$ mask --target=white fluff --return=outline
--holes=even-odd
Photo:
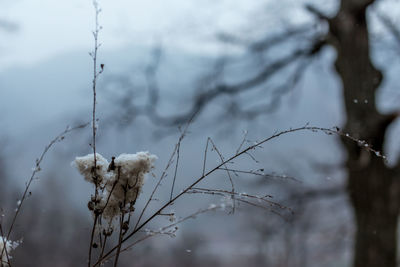
[[[13,250],[21,243],[8,240],[5,238],[1,236],[0,237],[0,255],[2,251],[3,253],[4,245],[5,243],[5,248],[7,252],[9,260],[10,259],[12,258],[10,254],[12,250]],[[7,256],[5,252],[4,252],[1,257],[1,262],[0,266],[8,266],[7,261]]]
[[[88,155],[81,157],[76,157],[75,161],[71,164],[76,167],[80,173],[84,176],[85,180],[89,182],[94,183],[94,158],[93,154],[88,154]],[[97,174],[99,181],[97,182],[101,183],[103,182],[106,175],[107,169],[109,164],[107,160],[101,155],[97,153],[96,154],[96,176]]]
[[[145,178],[145,174],[149,173],[154,166],[154,162],[158,158],[148,152],[139,152],[135,154],[122,154],[115,158],[113,163],[109,164],[107,160],[99,154],[95,154],[97,163],[96,174],[98,178],[98,185],[103,191],[92,204],[93,210],[101,210],[102,216],[110,221],[119,214],[133,211],[134,204],[141,191]],[[92,153],[83,157],[77,157],[73,164],[84,177],[88,181],[96,185],[94,179],[94,158]]]

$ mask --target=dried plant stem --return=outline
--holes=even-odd
[[[124,229],[125,219],[125,211],[124,209],[126,205],[126,196],[128,189],[128,180],[125,186],[125,194],[123,203],[121,211],[120,220],[120,225],[118,241],[118,246],[114,263],[114,267],[117,267],[119,257],[122,244],[123,237],[125,234],[128,228]],[[127,224],[127,227],[129,227],[130,213]],[[136,184],[138,181],[138,179],[136,179]],[[136,186],[136,185],[137,184],[133,185]],[[136,196],[137,198],[137,193]]]
[[[150,196],[141,212],[137,221],[135,225],[134,230],[137,228],[143,216],[154,196],[157,190],[160,186],[162,181],[164,180],[167,175],[167,172],[174,160],[175,155],[179,154],[180,145],[182,141],[186,135],[189,127],[192,121],[196,114],[194,114],[186,125],[180,136],[168,161],[166,166],[163,171],[159,180],[155,186]],[[172,186],[171,191],[172,192],[173,191],[173,187]],[[172,199],[171,197],[170,200]]]
[[[96,172],[96,170],[96,138],[96,132],[97,128],[96,123],[96,106],[97,98],[96,89],[98,73],[97,72],[97,61],[98,41],[98,35],[99,31],[98,18],[99,11],[97,6],[95,4],[96,16],[96,28],[94,32],[93,31],[94,41],[94,50],[92,55],[93,63],[93,75],[92,86],[93,96],[92,117],[92,145],[94,157],[94,168]]]
[[[263,144],[284,135],[291,133],[302,131],[322,132],[326,134],[331,135],[335,134],[354,141],[358,143],[361,147],[367,150],[367,151],[375,153],[379,157],[385,159],[386,157],[381,155],[380,153],[369,146],[364,144],[365,142],[357,139],[345,133],[340,132],[336,127],[331,129],[327,128],[309,126],[307,123],[306,125],[301,127],[295,128],[291,128],[285,131],[277,132],[269,137],[262,140],[244,149],[225,160],[224,160],[216,166],[210,170],[208,172],[204,173],[191,184],[174,197],[161,206],[161,207],[142,223],[134,228],[134,230],[123,239],[121,243],[124,243],[132,237],[157,216],[162,213],[164,209],[171,205],[178,199],[185,194],[192,190],[196,185],[202,181],[207,177],[218,170],[225,167],[227,163],[228,163],[242,155],[246,154],[250,151],[260,147]],[[106,258],[114,252],[119,246],[115,246],[108,252],[98,261],[93,265],[95,266],[99,265]]]
[[[105,248],[108,237],[109,236],[105,235],[104,240],[102,246],[101,252],[99,256],[99,259],[101,259],[104,253]]]
[[[274,174],[275,173],[262,173],[252,170],[248,171],[229,168],[218,168],[221,170],[225,171],[229,171],[237,175],[238,173],[247,174],[269,178],[273,178],[285,180],[291,180],[298,183],[301,183],[301,181],[291,176]]]
[[[244,144],[247,140],[247,138],[248,132],[246,131],[245,130],[244,135],[242,141],[239,146],[237,150],[236,149],[236,154],[239,153],[242,148]]]
[[[227,190],[211,189],[194,188],[187,193],[189,194],[202,194],[215,195],[224,197],[228,196],[232,197],[237,196],[231,200],[243,203],[248,205],[263,209],[273,213],[286,220],[285,216],[278,211],[272,208],[278,208],[281,210],[286,210],[293,214],[293,212],[291,208],[283,206],[278,203],[265,199],[265,197],[258,197],[253,195],[233,193]],[[249,200],[257,200],[260,202],[267,202],[268,206],[261,205],[261,203],[255,203]],[[232,204],[232,209],[236,207]]]
[[[195,187],[189,191],[187,192],[190,193],[198,193],[213,194],[217,194],[222,196],[233,195],[237,197],[235,199],[240,201],[242,197],[243,198],[251,199],[256,200],[262,202],[266,202],[269,206],[276,207],[282,210],[287,210],[293,213],[293,210],[290,208],[282,205],[276,202],[267,199],[272,197],[269,195],[263,196],[263,197],[252,195],[245,193],[241,193],[233,192],[225,190],[217,189],[201,188]]]
[[[3,248],[6,248],[7,244],[7,239],[5,239],[3,230],[2,225],[0,222],[0,236],[1,234],[3,244]],[[7,249],[4,249],[4,250],[6,257],[7,261],[6,263],[11,267],[11,264]],[[3,266],[3,261],[2,259],[3,255],[3,251],[0,256],[1,263],[0,266]]]
[[[98,217],[97,213],[94,218],[93,226],[91,232],[90,244],[89,251],[89,256],[88,263],[89,267],[90,267],[91,261],[91,255],[92,251],[93,243],[95,232],[97,222],[98,218]]]
[[[207,156],[209,141],[208,137],[207,140],[204,152],[203,164],[202,175],[204,175],[206,170]]]
[[[72,128],[71,129],[68,125],[65,130],[59,134],[53,139],[52,139],[48,145],[46,145],[42,153],[39,158],[36,159],[36,161],[35,166],[29,179],[26,183],[25,189],[23,193],[21,198],[20,198],[18,207],[16,209],[10,226],[5,237],[6,240],[9,240],[11,234],[14,228],[17,219],[23,205],[29,193],[30,196],[30,194],[29,189],[36,175],[41,169],[40,165],[42,162],[45,156],[52,146],[56,143],[62,141],[65,137],[65,135],[75,130],[80,129],[85,127],[89,124],[88,123],[80,125]],[[2,252],[0,253],[2,256],[5,250],[5,246],[4,245]]]
[[[97,94],[96,92],[97,80],[99,76],[103,71],[104,66],[102,63],[100,71],[97,71],[97,55],[100,45],[98,42],[98,38],[101,27],[98,20],[101,10],[99,7],[97,0],[93,0],[93,4],[95,12],[95,30],[93,31],[94,45],[94,50],[90,53],[89,53],[92,58],[93,62],[93,71],[92,88],[93,94],[92,117],[92,141],[91,146],[93,150],[94,163],[93,172],[93,176],[95,183],[95,190],[94,195],[96,200],[97,199],[99,188],[97,181],[98,178],[97,173],[96,143],[97,124],[96,113]],[[97,223],[98,215],[95,215],[95,218],[91,234],[92,232],[89,245],[88,266],[90,267],[91,265],[92,248],[93,244],[95,228]]]
[[[176,156],[177,154],[176,159],[176,161],[174,174],[173,181],[170,194],[170,200],[172,199],[173,195],[173,193],[175,185],[177,174],[179,164],[180,154],[180,146],[181,142],[178,142]]]
[[[164,234],[165,235],[170,235],[174,233],[169,232],[165,232],[165,231],[174,227],[185,221],[186,221],[192,218],[196,218],[199,215],[207,212],[214,211],[218,209],[222,208],[222,206],[210,206],[209,208],[203,209],[200,210],[183,218],[182,218],[175,222],[161,228],[157,231],[151,231],[151,233],[144,236],[131,244],[120,250],[120,253],[127,251],[131,249],[136,245],[141,242],[155,236]],[[116,256],[117,255],[116,253],[108,256],[103,259],[103,261],[106,261]]]
[[[114,263],[114,267],[117,267],[119,257],[121,249],[123,236],[123,228],[125,213],[122,213],[120,216],[120,222],[119,237],[118,241],[117,250]]]
[[[215,150],[219,157],[221,162],[224,164],[224,169],[225,169],[229,179],[231,186],[231,190],[232,194],[231,197],[234,198],[235,194],[235,188],[232,177],[231,176],[230,171],[224,162],[225,162],[224,158],[222,154],[218,149],[213,140],[209,137],[208,136],[208,140],[212,145],[213,149]],[[234,201],[233,212],[235,211],[235,203]],[[238,152],[235,153],[238,154]],[[205,166],[205,165],[206,164],[202,165]],[[240,149],[239,150],[240,152]]]

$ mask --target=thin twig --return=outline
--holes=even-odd
[[[120,216],[120,228],[118,242],[118,246],[117,251],[115,256],[114,267],[117,267],[122,244],[122,240],[124,233],[123,235],[123,230],[124,218],[125,214],[123,211],[122,214]]]
[[[167,230],[177,226],[179,224],[192,218],[196,218],[198,215],[211,211],[215,211],[215,210],[223,208],[222,205],[212,205],[208,208],[204,209],[198,211],[179,220],[173,223],[168,225],[161,228],[157,231],[145,231],[149,234],[147,234],[133,243],[124,248],[120,250],[120,253],[130,250],[132,247],[141,242],[147,239],[155,236],[164,234],[165,235],[171,235],[171,232],[164,232]],[[112,254],[103,260],[106,261],[116,256],[116,254]]]
[[[301,181],[291,176],[283,175],[261,173],[250,170],[250,171],[239,170],[235,169],[228,168],[220,168],[218,169],[226,171],[228,170],[234,173],[239,173],[248,174],[265,177],[271,178],[275,178],[282,179],[292,180],[299,183],[303,183]]]
[[[124,188],[124,197],[123,204],[121,207],[120,221],[120,225],[118,241],[118,246],[116,254],[114,263],[114,267],[117,267],[120,254],[120,252],[122,245],[122,240],[128,228],[125,229],[124,230],[125,218],[125,213],[126,215],[125,209],[127,197],[128,187],[128,181],[127,179],[126,184],[123,188]],[[134,186],[135,188],[137,181],[138,183],[138,177]],[[129,221],[128,223],[128,227],[129,227]],[[137,193],[136,196],[137,198]]]
[[[36,161],[35,166],[29,179],[26,184],[25,189],[23,193],[18,206],[15,211],[11,224],[8,231],[7,232],[6,239],[9,240],[11,234],[14,227],[19,214],[24,203],[28,195],[31,184],[33,181],[36,175],[40,170],[41,172],[41,167],[40,165],[44,158],[47,153],[54,144],[63,140],[64,140],[66,134],[67,134],[75,130],[84,128],[89,124],[87,123],[72,128],[68,126],[67,126],[65,130],[59,134],[53,139],[52,139],[48,145],[46,145],[42,153],[39,158],[36,159]],[[3,255],[5,247],[3,250],[0,254]]]
[[[99,259],[102,258],[102,257],[104,253],[105,248],[108,237],[109,236],[105,235],[104,240],[102,246],[101,252],[99,256]]]
[[[245,131],[244,134],[243,139],[241,143],[236,151],[236,154],[239,153],[242,148],[242,147],[246,141],[247,139],[247,137],[248,131]]]
[[[220,189],[199,188],[195,188],[191,189],[188,193],[206,193],[217,194],[221,196],[231,195],[235,195],[236,196],[235,200],[240,200],[240,198],[245,198],[252,199],[256,200],[260,202],[265,202],[270,206],[276,207],[283,210],[289,210],[291,214],[294,211],[289,207],[284,206],[276,202],[272,201],[266,198],[271,198],[271,196],[269,195],[263,196],[263,197],[255,195],[251,195],[246,193],[239,193],[235,192],[233,193],[229,191]]]
[[[98,218],[98,214],[95,214],[95,215],[92,228],[91,233],[89,248],[89,253],[88,266],[90,267],[91,263],[91,259],[93,243],[95,232],[97,222]]]
[[[104,65],[102,63],[100,71],[97,71],[97,53],[100,46],[98,42],[98,38],[101,27],[98,20],[101,10],[99,7],[97,0],[93,0],[93,5],[95,13],[95,30],[91,33],[93,33],[94,43],[94,48],[93,52],[89,53],[92,58],[93,62],[93,72],[92,87],[93,95],[92,118],[92,142],[91,146],[93,150],[94,164],[93,171],[93,175],[95,183],[95,190],[94,195],[97,200],[98,192],[98,188],[99,186],[97,180],[98,180],[97,173],[96,143],[97,122],[96,117],[96,104],[97,102],[96,95],[97,97],[96,90],[98,76],[102,73],[104,69]],[[94,237],[94,233],[97,221],[98,215],[96,215],[92,230],[89,247],[88,258],[88,267],[92,266],[91,265],[91,260],[92,246]]]
[[[108,205],[113,192],[120,179],[121,173],[121,166],[118,166],[117,169],[117,178],[114,182],[108,196],[107,197],[106,203],[105,204],[103,208],[102,207],[102,211],[104,211]]]
[[[212,189],[194,188],[187,192],[190,194],[203,194],[223,196],[223,197],[230,196],[236,196],[235,201],[241,202],[255,207],[264,209],[277,215],[285,220],[287,220],[283,214],[282,214],[276,210],[269,207],[277,207],[281,209],[282,210],[287,210],[292,214],[294,213],[292,209],[289,207],[284,206],[272,201],[265,199],[265,197],[261,197],[248,194],[244,193],[236,193],[232,194],[232,192],[224,190]],[[257,203],[252,202],[246,199],[254,199],[260,202],[264,201],[268,203],[268,207],[262,205]],[[232,209],[233,207],[233,202],[232,204]]]
[[[2,239],[4,251],[6,256],[7,261],[6,263],[11,267],[11,264],[7,249],[6,246],[7,248],[7,240],[4,236],[3,227],[2,229],[2,225],[0,222],[0,235]],[[3,250],[0,256],[1,263],[2,261],[3,263],[2,257],[3,259]],[[0,266],[4,265],[2,264],[4,263],[0,264]]]
[[[322,132],[326,134],[331,135],[335,134],[354,141],[356,142],[363,148],[370,152],[373,152],[377,156],[385,159],[386,157],[380,154],[381,153],[366,145],[364,141],[357,139],[345,133],[339,131],[337,127],[331,129],[327,128],[309,126],[307,123],[306,125],[301,127],[295,128],[291,128],[287,130],[276,133],[242,150],[238,153],[230,157],[219,164],[209,171],[198,178],[190,185],[183,190],[177,195],[172,199],[168,201],[164,204],[157,210],[147,219],[141,224],[134,228],[134,230],[123,239],[122,242],[123,243],[127,241],[151,221],[161,213],[166,208],[172,204],[178,199],[191,190],[199,183],[207,177],[228,163],[251,150],[258,148],[261,145],[271,140],[287,134],[302,131]],[[103,257],[93,265],[96,266],[100,264],[100,263],[117,249],[117,245],[108,251]]]
[[[207,156],[209,141],[208,142],[209,138],[208,136],[205,148],[204,153],[203,165],[202,176],[205,174],[206,166]]]
[[[180,151],[181,140],[182,141],[181,139],[178,143],[177,147],[176,156],[176,163],[174,173],[173,181],[170,194],[170,200],[171,200],[173,196],[174,186],[175,188],[175,183],[177,175],[178,165],[179,167]]]
[[[230,172],[227,167],[225,162],[223,166],[225,167],[229,180],[231,184],[231,187],[232,197],[234,197],[235,189],[232,177],[231,176]],[[218,155],[222,163],[225,161],[223,156],[221,152],[220,152],[215,144],[211,138],[209,137],[208,139],[211,143],[214,149]],[[232,203],[234,203],[233,208],[233,213],[235,210],[235,202]],[[236,153],[237,155],[237,152]]]
[[[172,153],[162,174],[159,180],[155,186],[149,198],[141,212],[137,221],[135,225],[134,230],[137,228],[142,218],[150,203],[153,199],[155,193],[160,186],[162,181],[164,180],[167,175],[167,172],[173,162],[173,160],[180,146],[180,144],[184,138],[192,121],[196,115],[197,114],[193,114],[191,118],[186,125],[179,138],[177,144],[176,144]]]

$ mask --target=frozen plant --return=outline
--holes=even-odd
[[[104,72],[104,64],[100,64],[100,71],[97,65],[97,54],[99,46],[98,37],[101,27],[98,22],[98,17],[101,10],[96,0],[94,0],[95,18],[95,28],[93,32],[94,42],[94,48],[90,55],[93,61],[93,73],[92,88],[93,92],[92,125],[92,139],[91,146],[93,153],[83,157],[76,158],[74,164],[87,181],[95,185],[95,190],[87,206],[92,213],[94,219],[90,239],[87,267],[94,267],[100,266],[114,258],[114,267],[118,267],[118,260],[121,253],[128,250],[145,239],[158,235],[167,235],[173,237],[178,229],[177,225],[200,214],[210,211],[230,209],[234,213],[237,204],[244,204],[265,209],[282,216],[279,211],[292,213],[291,209],[269,200],[269,195],[261,196],[236,192],[233,175],[238,176],[242,173],[264,176],[278,176],[265,174],[263,168],[258,171],[236,169],[231,167],[234,160],[245,155],[259,163],[251,153],[255,149],[262,148],[263,144],[282,135],[302,131],[323,132],[329,135],[335,134],[345,136],[337,127],[330,129],[306,125],[301,127],[281,131],[245,147],[246,139],[246,134],[235,154],[225,157],[212,139],[208,138],[205,148],[202,172],[194,180],[191,184],[185,187],[178,193],[174,192],[179,165],[181,143],[193,118],[196,114],[192,114],[176,145],[168,162],[158,181],[149,195],[149,197],[133,223],[132,215],[135,210],[135,204],[143,186],[145,174],[151,171],[156,157],[146,152],[141,152],[134,154],[121,154],[118,158],[113,157],[110,163],[96,151],[96,135],[98,128],[98,120],[96,116],[96,108],[97,98],[96,87],[99,75]],[[174,212],[167,213],[163,211],[172,207],[176,201],[188,194],[205,194],[223,197],[220,205],[212,204],[207,208],[177,220]],[[146,212],[153,200],[159,200],[156,196],[158,190],[166,179],[167,173],[174,162],[175,166],[169,198],[148,215]],[[230,190],[215,188],[202,188],[196,187],[207,178],[218,171],[224,172],[229,180]],[[160,216],[169,216],[170,224],[157,230],[147,229],[148,225]],[[217,155],[219,160],[210,169],[207,165],[207,157],[210,147]],[[369,146],[363,146],[367,151],[377,152]],[[118,232],[117,240],[111,238],[113,232]],[[115,245],[107,246],[109,241],[118,241]],[[358,143],[356,138],[349,136],[345,137]],[[92,259],[95,254],[96,260],[92,265]],[[97,249],[93,254],[92,249]],[[130,244],[127,242],[136,240]]]
[[[82,157],[77,157],[72,164],[77,168],[86,181],[92,183],[95,187],[94,193],[88,203],[88,207],[93,216],[93,224],[90,245],[88,266],[91,266],[91,258],[92,248],[97,248],[100,244],[101,251],[99,257],[101,258],[105,248],[107,240],[113,233],[116,228],[114,222],[117,221],[119,235],[118,238],[118,247],[121,247],[123,237],[130,228],[131,216],[135,210],[134,206],[144,184],[145,175],[151,171],[154,167],[154,161],[158,158],[148,152],[139,152],[135,154],[121,154],[117,158],[113,157],[110,163],[101,155],[97,153],[90,154]],[[118,261],[118,256],[115,261],[115,267]]]
[[[19,243],[19,242],[12,241],[8,240],[2,236],[0,236],[0,246],[1,262],[0,266],[8,266],[9,264],[9,259],[11,259],[12,258],[10,254],[12,250],[16,249],[18,247]]]
[[[113,157],[110,164],[104,157],[97,153],[96,156],[96,168],[93,153],[82,157],[77,157],[73,163],[86,181],[94,184],[97,189],[88,204],[88,208],[97,216],[101,215],[105,219],[111,224],[113,219],[122,214],[129,213],[134,211],[134,205],[144,183],[145,174],[149,173],[154,167],[154,161],[158,158],[148,152],[139,152],[135,154],[120,154],[117,158]]]
[[[71,127],[67,126],[66,129],[59,134],[46,145],[42,153],[36,160],[34,168],[32,168],[32,172],[30,177],[25,184],[25,189],[17,202],[17,206],[14,211],[14,215],[10,218],[10,224],[7,230],[3,228],[2,222],[0,222],[0,267],[11,265],[9,261],[12,257],[9,257],[9,252],[17,247],[21,242],[15,242],[10,241],[10,236],[11,236],[15,226],[22,207],[27,198],[32,195],[30,188],[32,183],[37,177],[37,173],[41,171],[41,164],[51,147],[65,139],[65,136],[69,133],[75,130],[85,128],[88,124],[83,124],[75,127]],[[5,257],[8,261],[4,262]],[[3,213],[0,217],[4,217]]]
[[[101,155],[97,153],[96,154],[96,173],[94,170],[94,158],[93,154],[89,154],[85,156],[81,157],[77,157],[74,162],[75,165],[79,172],[84,176],[85,180],[96,185],[100,185],[104,183],[104,178],[106,177],[107,173],[107,168],[109,164],[107,160]]]

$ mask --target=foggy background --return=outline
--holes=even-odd
[[[231,34],[249,41],[280,33],[291,27],[311,24],[315,18],[304,7],[304,3],[312,3],[328,14],[334,14],[338,7],[338,1],[304,1],[232,0],[208,1],[159,0],[149,1],[101,0],[101,5],[99,63],[105,63],[105,69],[98,82],[98,112],[99,124],[97,150],[108,159],[119,154],[147,151],[158,156],[154,173],[160,176],[179,137],[184,122],[173,125],[158,123],[145,114],[136,114],[132,107],[146,105],[148,85],[146,69],[159,59],[154,77],[160,91],[160,100],[155,108],[162,117],[186,114],[207,77],[218,71],[218,63],[223,59],[234,63],[223,68],[222,79],[232,82],[247,78],[259,67],[244,48],[223,40],[222,33]],[[275,139],[252,153],[259,163],[248,157],[237,161],[238,168],[249,170],[263,169],[268,173],[293,177],[297,180],[240,175],[234,178],[237,191],[272,196],[273,200],[292,209],[294,214],[282,211],[283,217],[262,209],[240,205],[234,213],[219,211],[201,215],[180,225],[176,237],[155,237],[141,243],[121,257],[121,266],[156,266],[334,266],[351,266],[354,229],[353,214],[346,195],[344,162],[346,154],[338,137],[312,132],[297,132]],[[90,121],[92,104],[92,61],[88,54],[93,46],[94,11],[91,1],[74,0],[63,2],[49,1],[1,0],[0,6],[0,204],[3,223],[12,215],[37,158],[47,143],[67,126]],[[212,138],[226,158],[236,152],[247,130],[249,143],[265,138],[281,130],[309,125],[329,128],[342,125],[345,119],[340,81],[333,67],[336,53],[332,48],[326,47],[308,65],[297,84],[275,99],[268,91],[260,94],[272,99],[277,106],[272,110],[248,117],[236,116],[232,108],[234,103],[244,107],[254,107],[254,92],[241,93],[233,102],[231,97],[219,97],[210,102],[195,119],[182,143],[176,189],[177,193],[201,175],[205,145],[208,137]],[[67,135],[65,140],[55,145],[47,155],[18,221],[13,239],[24,241],[13,253],[13,266],[84,266],[86,262],[91,223],[91,217],[87,205],[92,189],[71,165],[75,157],[91,153],[91,128],[87,127]],[[398,89],[399,49],[381,23],[371,13],[372,59],[384,71],[385,78],[378,95],[377,105],[380,110],[389,112],[399,106],[400,94]],[[215,203],[220,203],[220,197],[189,195],[177,202],[173,208],[179,218]],[[399,125],[398,120],[391,128],[385,145],[389,163],[397,161]],[[278,58],[303,43],[294,38],[274,47],[263,58],[264,62]],[[385,0],[373,6],[397,22],[400,9],[398,1]],[[229,189],[229,181],[224,172],[217,172],[201,184],[206,186]],[[137,205],[142,207],[157,180],[149,175]],[[290,76],[290,67],[275,75],[266,87],[272,88]],[[159,195],[161,200],[168,198],[173,173],[171,172]],[[208,168],[220,162],[214,152],[209,152]],[[148,228],[157,228],[168,223],[168,218],[160,218]],[[162,202],[152,204],[155,210]]]

